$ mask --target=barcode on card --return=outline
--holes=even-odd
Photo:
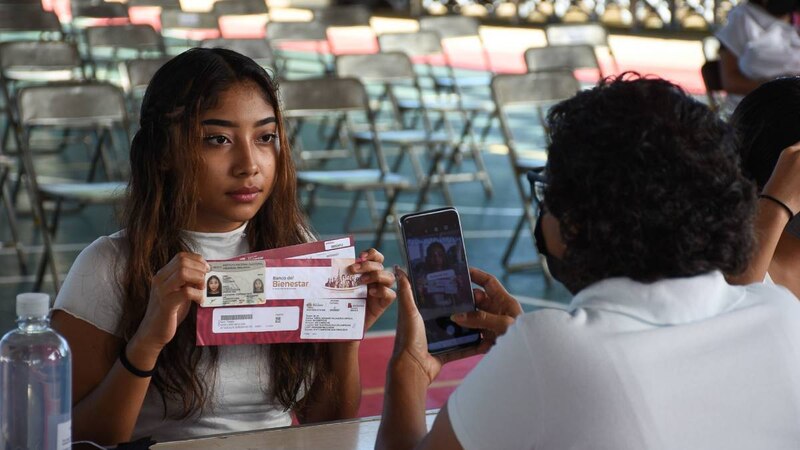
[[[237,315],[221,315],[218,320],[252,320],[254,315],[250,314],[241,314]]]

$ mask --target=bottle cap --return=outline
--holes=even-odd
[[[18,317],[37,317],[46,316],[49,311],[50,298],[48,294],[42,293],[22,293],[17,295],[16,300],[16,313]]]

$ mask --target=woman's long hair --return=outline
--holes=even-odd
[[[142,102],[140,127],[133,139],[130,152],[131,176],[123,218],[127,247],[130,253],[120,285],[124,301],[120,329],[126,341],[131,339],[141,323],[148,305],[152,280],[157,271],[166,265],[178,252],[191,250],[182,231],[191,228],[199,197],[197,183],[202,182],[201,130],[200,115],[214,106],[222,92],[239,83],[251,82],[260,87],[266,100],[274,109],[277,119],[279,143],[274,184],[266,202],[249,222],[245,230],[251,252],[306,242],[311,234],[297,201],[296,174],[290,153],[275,83],[263,68],[247,57],[226,49],[192,49],[170,60],[152,78]],[[167,416],[167,398],[178,400],[182,405],[182,410],[168,412],[176,418],[185,418],[207,408],[217,373],[218,351],[216,347],[195,346],[196,319],[194,303],[186,318],[179,326],[175,336],[161,352],[153,382],[162,398]],[[316,344],[274,344],[269,346],[269,392],[286,410],[302,406],[303,399],[297,398],[314,383],[332,383],[325,346]]]

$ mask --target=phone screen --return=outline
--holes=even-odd
[[[449,319],[453,313],[474,311],[475,307],[459,218],[457,211],[451,208],[405,215],[401,220],[409,273],[416,303],[425,323],[429,352],[433,354],[477,344],[480,340],[480,331],[460,327]]]

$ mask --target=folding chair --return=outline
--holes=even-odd
[[[63,204],[67,202],[74,202],[80,205],[102,203],[114,203],[123,197],[127,182],[111,181],[99,183],[82,181],[50,183],[37,177],[37,173],[28,143],[32,131],[45,128],[68,129],[80,129],[92,133],[96,138],[96,152],[92,159],[93,169],[97,164],[114,165],[114,161],[107,152],[105,141],[115,144],[114,132],[118,129],[124,132],[126,147],[129,140],[127,134],[128,126],[123,93],[119,88],[108,83],[94,82],[85,83],[67,82],[68,83],[28,87],[21,89],[17,98],[17,108],[20,114],[19,133],[20,158],[25,169],[27,187],[35,219],[41,229],[45,253],[39,265],[34,290],[40,290],[49,264],[55,289],[59,289],[59,277],[53,245],[53,241],[58,226]],[[44,201],[56,202],[52,219],[45,216]]]
[[[107,70],[125,60],[149,57],[162,57],[166,54],[166,50],[163,39],[159,33],[150,25],[138,24],[129,24],[127,25],[89,27],[84,31],[87,47],[87,60],[93,71],[94,76],[97,77],[97,70],[99,65],[103,65]]]
[[[14,41],[0,44],[0,87],[5,103],[4,113],[7,119],[7,123],[3,133],[2,140],[4,147],[8,148],[10,134],[14,131],[18,116],[14,108],[16,91],[20,86],[57,81],[85,79],[84,67],[76,46],[74,44],[62,41]]]
[[[512,237],[505,250],[502,260],[503,267],[510,273],[532,267],[536,267],[536,263],[511,264],[510,259],[523,227],[527,224],[533,237],[536,217],[532,202],[532,198],[521,179],[531,170],[539,170],[546,164],[546,153],[539,150],[540,156],[530,154],[529,149],[519,145],[514,135],[510,120],[509,112],[519,111],[521,107],[528,112],[537,112],[541,126],[546,130],[544,119],[546,107],[573,96],[580,90],[580,86],[571,71],[550,71],[513,75],[496,75],[492,81],[492,92],[497,108],[503,138],[508,151],[514,181],[522,201],[523,213],[518,222]]]
[[[73,30],[82,30],[91,25],[99,26],[116,24],[121,25],[129,22],[129,15],[127,5],[121,3],[92,0],[85,0],[81,1],[71,0],[72,21],[70,24]]]
[[[425,106],[428,111],[442,113],[444,126],[449,126],[448,114],[457,113],[463,125],[458,135],[452,156],[459,162],[463,155],[462,146],[468,146],[476,167],[476,172],[466,175],[465,181],[480,180],[483,184],[485,194],[490,197],[493,191],[491,181],[473,132],[475,119],[480,114],[493,114],[494,104],[490,101],[482,101],[464,97],[453,91],[450,96],[439,95],[431,99],[425,98]],[[404,52],[418,66],[422,65],[425,69],[422,77],[436,78],[434,63],[445,61],[444,51],[438,34],[430,31],[423,31],[414,33],[394,33],[382,34],[378,38],[382,52]],[[419,112],[421,107],[420,102],[412,98],[397,98],[397,105],[400,112]],[[443,68],[448,74],[449,79],[455,77],[451,67],[445,64]]]
[[[7,184],[8,179],[11,172],[14,168],[14,161],[5,155],[0,154],[0,195],[8,224],[11,237],[10,241],[3,243],[5,247],[14,247],[17,255],[19,267],[22,274],[27,274],[27,270],[26,257],[22,246],[20,240],[15,208]]]
[[[324,23],[327,27],[340,27],[363,26],[370,26],[371,11],[363,5],[351,5],[331,6],[314,10],[314,20]]]
[[[249,57],[274,74],[276,63],[272,49],[267,41],[263,39],[240,39],[221,38],[217,39],[205,40],[200,43],[200,47],[209,48],[220,47],[232,50]]]
[[[593,46],[582,44],[577,45],[564,45],[530,48],[525,51],[524,56],[528,72],[536,72],[558,70],[568,70],[573,71],[581,69],[589,69],[596,70],[598,74],[598,78],[603,78],[603,72],[599,64]]]
[[[265,36],[265,26],[269,19],[267,6],[265,0],[222,0],[214,3],[212,13],[218,16],[218,22],[222,38],[238,38],[263,39]]]
[[[334,55],[343,54],[363,54],[376,53],[378,49],[376,35],[370,25],[371,12],[365,5],[350,5],[332,6],[314,10],[314,20],[325,25],[330,53]]]
[[[612,63],[615,72],[619,72],[619,66],[608,39],[608,32],[602,25],[595,23],[583,23],[579,24],[558,24],[548,25],[545,30],[548,45],[553,46],[582,44],[605,49]]]
[[[53,12],[41,10],[36,8],[19,7],[15,5],[7,8],[0,8],[0,40],[3,41],[36,39],[41,40],[64,39],[66,35],[63,30],[58,18]]]
[[[165,57],[159,58],[137,59],[123,61],[120,65],[121,85],[125,94],[128,105],[128,111],[133,119],[132,122],[138,122],[139,111],[141,104],[141,100],[148,85],[153,76],[159,68],[163,66],[171,58]]]
[[[180,42],[186,46],[196,46],[201,40],[219,38],[221,35],[219,28],[217,16],[213,13],[187,12],[179,10],[166,9],[161,12],[160,18],[161,24],[161,34],[166,38],[173,39]]]
[[[453,145],[453,137],[448,131],[433,131],[418,80],[411,61],[406,54],[399,52],[359,55],[342,55],[336,58],[336,75],[341,78],[358,78],[364,85],[378,87],[381,91],[379,98],[387,98],[393,113],[393,128],[386,130],[375,128],[377,135],[373,129],[351,133],[357,148],[377,141],[382,144],[398,148],[401,152],[392,167],[393,172],[399,170],[404,157],[408,155],[416,176],[420,189],[417,205],[418,209],[425,203],[430,186],[434,183],[440,185],[446,202],[450,205],[455,204],[447,184],[456,180],[448,176],[441,163],[444,160],[448,160],[448,169],[452,168],[452,158],[448,151]],[[405,128],[397,109],[397,98],[396,89],[402,86],[413,90],[415,99],[419,104],[423,128]],[[426,174],[414,150],[420,147],[425,148],[431,159],[429,169]]]
[[[455,90],[467,88],[484,88],[489,86],[493,71],[489,53],[480,34],[480,24],[476,18],[456,15],[446,16],[428,16],[420,18],[419,22],[420,30],[435,32],[439,34],[444,50],[445,62],[451,69],[452,76],[436,78],[437,87],[449,90]],[[455,74],[456,65],[452,58],[453,51],[448,50],[448,41],[465,38],[473,38],[478,45],[481,59],[480,68],[485,73],[473,73],[467,76],[460,76]]]
[[[312,61],[322,67],[323,73],[328,74],[333,73],[333,67],[329,56],[329,47],[327,37],[327,28],[324,23],[316,21],[309,22],[270,22],[266,28],[266,35],[275,55],[278,59],[278,75],[285,76],[290,61]]]
[[[375,124],[374,114],[369,105],[369,98],[365,88],[358,80],[349,78],[332,79],[327,77],[317,79],[285,80],[280,83],[280,92],[284,107],[284,116],[289,119],[305,118],[323,115],[359,113],[365,114],[373,137],[372,142],[373,151],[371,160],[376,164],[377,168],[360,165],[356,168],[343,170],[305,171],[298,171],[298,183],[316,191],[320,186],[350,192],[368,192],[383,191],[386,198],[386,204],[378,222],[373,247],[379,248],[385,229],[391,218],[396,218],[395,204],[400,191],[410,188],[411,182],[405,177],[390,170],[385,158],[380,141],[375,138],[378,134]],[[348,217],[348,223],[356,211],[352,207]]]

